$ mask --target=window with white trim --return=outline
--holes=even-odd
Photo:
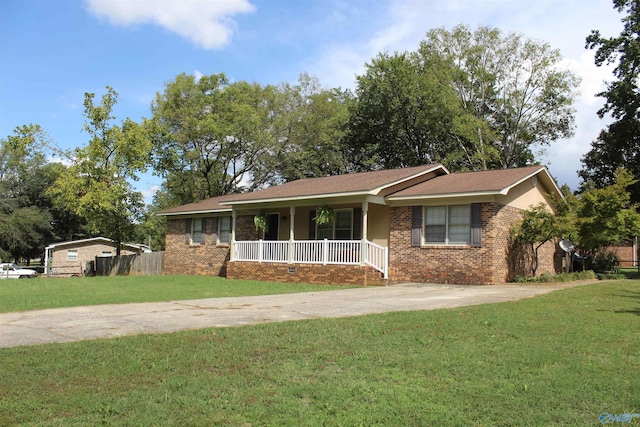
[[[424,240],[426,244],[471,244],[471,209],[470,205],[455,205],[453,206],[429,206],[424,208]]]
[[[78,259],[78,251],[76,250],[68,250],[67,253],[67,260],[70,261],[77,261]]]
[[[332,223],[326,224],[316,224],[316,239],[322,240],[323,239],[350,240],[353,238],[353,209],[341,209],[334,211],[334,219]]]

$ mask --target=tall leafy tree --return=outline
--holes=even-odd
[[[380,54],[367,67],[366,74],[358,77],[357,98],[349,126],[349,141],[356,163],[366,166],[367,160],[372,166],[393,167],[438,161],[445,163],[451,170],[479,170],[522,166],[535,163],[537,152],[553,142],[572,135],[574,124],[573,102],[578,81],[574,74],[559,68],[560,54],[548,44],[526,39],[516,34],[503,35],[499,30],[480,26],[474,33],[462,24],[450,31],[442,28],[429,31],[417,51],[393,54]]]
[[[628,170],[621,168],[615,172],[614,182],[601,188],[590,186],[580,195],[576,208],[576,224],[579,249],[583,255],[594,257],[598,253],[604,251],[607,247],[621,242],[631,236],[640,234],[640,213],[638,213],[638,203],[632,202],[629,188],[638,182]]]
[[[155,127],[155,132],[153,153],[156,171],[165,179],[164,187],[172,199],[171,204],[183,204],[234,192],[250,180],[259,160],[272,149],[274,141],[274,108],[276,88],[271,86],[262,86],[245,82],[230,83],[223,73],[197,78],[183,73],[167,84],[163,93],[158,93],[152,105]],[[254,179],[250,184],[257,185]]]
[[[416,53],[397,53],[393,54],[380,54],[368,64],[365,74],[357,77],[356,101],[352,105],[347,137],[351,161],[360,169],[395,168],[444,161],[454,145],[453,132],[455,119],[462,114],[455,93],[449,83],[447,71],[438,69],[439,63],[421,61]]]
[[[348,105],[352,97],[351,93],[338,88],[332,89],[324,88],[317,79],[303,72],[296,85],[284,84],[278,87],[276,109],[272,110],[276,118],[274,130],[277,142],[270,162],[268,158],[258,166],[268,168],[260,173],[271,177],[270,182],[275,183],[303,178],[332,175],[347,172],[348,166],[342,144],[346,123],[349,117]]]
[[[46,199],[41,196],[46,185],[47,165],[43,149],[49,136],[37,125],[17,127],[13,134],[7,138],[0,140],[0,258],[18,261],[22,258],[27,260],[41,255],[44,247],[54,236],[51,213],[48,208]]]
[[[496,28],[480,27],[472,32],[467,26],[459,25],[449,31],[443,28],[435,29],[428,32],[418,51],[427,60],[434,56],[439,56],[453,68],[451,83],[465,111],[473,115],[478,120],[467,123],[461,147],[465,154],[463,166],[473,169],[505,168],[523,166],[535,162],[536,150],[540,150],[551,143],[572,135],[574,126],[574,102],[578,80],[574,74],[560,68],[561,54],[547,43],[528,39],[518,34],[504,34]]]
[[[135,236],[135,224],[140,219],[144,205],[141,193],[134,190],[132,182],[137,180],[139,174],[145,172],[148,166],[151,144],[146,124],[139,124],[128,118],[119,125],[114,123],[113,109],[119,97],[116,91],[107,86],[106,92],[102,97],[99,104],[94,103],[95,94],[86,92],[84,101],[85,129],[90,138],[87,145],[76,149],[68,156],[73,160],[73,164],[62,172],[49,192],[54,198],[55,203],[86,219],[89,230],[94,235],[102,235],[116,241],[119,256],[121,243]]]
[[[618,63],[613,72],[616,80],[608,83],[605,90],[597,95],[605,99],[605,105],[597,112],[600,119],[608,115],[614,120],[600,134],[596,141],[592,142],[591,149],[582,159],[583,167],[579,174],[583,180],[585,188],[592,184],[598,187],[603,187],[614,182],[617,168],[626,167],[636,178],[640,178],[640,95],[638,87],[638,79],[640,75],[640,3],[635,0],[614,0],[613,5],[618,12],[627,14],[622,20],[624,28],[618,37],[605,37],[597,30],[593,30],[586,40],[586,48],[595,50],[595,65]],[[632,200],[640,203],[640,183],[636,182],[630,188]]]

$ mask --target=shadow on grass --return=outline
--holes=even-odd
[[[631,299],[640,301],[640,291],[633,291],[625,290],[626,294],[610,294],[610,296]],[[640,307],[635,309],[621,310],[613,310],[614,313],[621,314],[634,314],[640,317]],[[609,311],[607,310],[599,310],[602,311]]]

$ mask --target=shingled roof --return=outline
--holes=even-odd
[[[550,183],[558,189],[545,166],[537,165],[528,167],[472,172],[455,173],[447,175],[442,175],[399,191],[389,196],[388,200],[394,200],[428,198],[448,196],[477,195],[506,195],[510,189],[527,179],[543,172],[542,176],[545,181],[545,186],[549,187]]]
[[[239,196],[239,194],[231,194],[233,195],[228,195],[209,198],[201,201],[179,206],[164,210],[158,213],[158,215],[163,216],[170,215],[191,214],[225,212],[231,212],[231,207],[221,205],[220,202],[226,200],[233,200],[233,198]]]
[[[389,201],[486,195],[506,195],[510,189],[529,178],[537,176],[548,191],[555,192],[561,197],[561,192],[545,166],[540,165],[520,168],[450,174],[440,163],[415,167],[349,174],[297,180],[249,193],[220,196],[162,211],[157,215],[176,215],[232,212],[232,205],[241,205],[336,197],[354,196],[383,195]],[[422,176],[434,172],[436,176],[424,181],[415,183]],[[389,195],[395,186],[403,183],[407,187]]]
[[[301,179],[249,193],[238,195],[232,200],[226,200],[221,203],[230,205],[240,201],[246,203],[293,199],[342,196],[349,195],[378,195],[382,190],[437,170],[442,170],[442,173],[449,173],[441,164],[429,164],[415,167],[374,171],[314,178]]]

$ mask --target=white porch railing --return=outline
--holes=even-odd
[[[234,261],[298,263],[317,264],[368,265],[383,273],[386,279],[388,274],[388,252],[387,248],[365,240],[326,240],[267,241],[262,240],[254,241],[234,241],[234,253],[232,258]]]

